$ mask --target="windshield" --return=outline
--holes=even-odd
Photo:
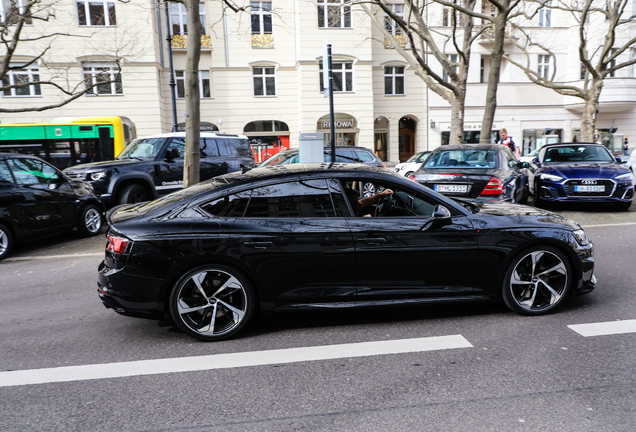
[[[477,149],[468,149],[443,150],[433,152],[425,162],[424,168],[442,168],[451,167],[474,168],[497,168],[497,154],[495,150]]]
[[[406,162],[416,162],[423,154],[423,152],[419,152],[421,153],[417,153],[410,157]]]
[[[117,157],[117,159],[140,158],[156,158],[161,150],[167,138],[143,138],[132,141]]]
[[[297,152],[291,152],[287,153],[279,153],[274,155],[257,166],[262,167],[282,164],[287,164],[297,162],[297,158],[298,154]]]
[[[571,146],[563,146],[547,148],[543,154],[542,158],[542,162],[549,163],[565,163],[584,162],[588,163],[605,162],[614,162],[613,158],[604,146],[590,145],[573,145]]]

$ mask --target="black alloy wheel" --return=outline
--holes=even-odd
[[[92,203],[82,208],[79,215],[77,229],[82,236],[94,236],[100,233],[103,224],[102,213],[98,207]]]
[[[13,244],[13,240],[10,230],[0,223],[0,260],[1,260],[8,256],[12,248]]]
[[[509,264],[503,281],[502,294],[505,304],[511,309],[523,315],[539,315],[547,313],[557,307],[567,295],[572,278],[572,272],[569,262],[563,253],[557,249],[547,245],[545,246],[536,246],[526,250],[516,256]]]
[[[125,204],[129,203],[131,204],[143,202],[148,200],[148,195],[145,189],[141,185],[137,184],[131,184],[124,187],[119,197],[119,204]]]
[[[169,303],[171,315],[178,327],[185,333],[197,339],[204,341],[218,341],[232,337],[242,330],[250,320],[256,305],[255,295],[249,281],[238,271],[228,266],[211,264],[199,267],[186,273],[174,286],[171,293]]]

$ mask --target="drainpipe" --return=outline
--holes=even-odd
[[[223,18],[224,36],[225,58],[226,64],[226,68],[229,67],[229,51],[228,36],[227,23],[226,4],[227,3],[223,2]]]
[[[172,39],[170,31],[169,10],[169,6],[167,1],[165,1],[165,11],[167,30],[167,34],[166,39],[168,48],[168,52],[170,73],[170,80],[169,84],[171,91],[171,97],[173,120],[172,132],[176,132],[178,128],[177,116],[176,99],[175,91],[176,85],[174,74],[173,60],[171,43]]]

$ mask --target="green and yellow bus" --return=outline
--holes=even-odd
[[[44,159],[61,169],[78,164],[83,163],[112,160],[136,137],[135,125],[128,118],[119,116],[98,117],[59,118],[51,123],[13,124],[0,124],[0,152],[9,152],[34,155]]]

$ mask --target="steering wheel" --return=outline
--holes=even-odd
[[[392,194],[389,194],[382,197],[378,202],[375,209],[374,216],[375,217],[390,216],[394,205],[393,198]]]

